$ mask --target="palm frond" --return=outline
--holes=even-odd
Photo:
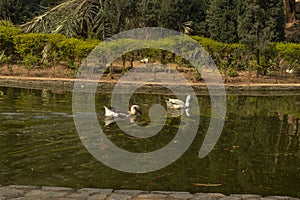
[[[95,29],[95,19],[99,22],[104,20],[99,15],[101,13],[101,8],[104,0],[69,0],[60,4],[41,15],[36,17],[30,21],[20,26],[24,32],[33,32],[56,33],[60,33],[70,37],[77,36],[81,36],[90,32]],[[102,24],[100,23],[98,26]]]
[[[184,22],[182,25],[183,34],[188,35],[190,35],[193,31],[193,27],[192,29],[193,25],[193,22],[191,21],[186,21],[188,22]]]

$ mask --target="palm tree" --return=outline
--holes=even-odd
[[[191,5],[185,3],[181,0],[169,0],[166,2],[161,2],[158,0],[66,0],[58,5],[47,11],[43,14],[38,16],[21,26],[24,32],[35,32],[56,33],[60,33],[69,37],[81,37],[86,38],[90,37],[94,38],[103,39],[107,38],[122,31],[147,26],[158,26],[177,30],[189,35],[199,23],[198,18],[199,12],[203,14],[202,4],[198,4],[198,0],[191,0]]]
[[[104,0],[67,0],[54,7],[43,14],[36,17],[30,21],[20,26],[24,32],[35,32],[56,33],[60,33],[65,35],[69,37],[83,37],[85,38],[90,37],[102,39],[111,36],[113,32],[118,31],[114,25],[118,18],[120,19],[122,14],[118,13],[123,11],[117,8],[122,8],[122,2],[115,0],[108,1]],[[115,12],[111,12],[113,6]]]

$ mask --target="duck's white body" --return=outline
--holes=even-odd
[[[118,113],[111,110],[105,106],[104,105],[105,112],[105,116],[108,117],[117,117],[120,115]]]
[[[131,105],[130,111],[126,112],[119,111],[107,108],[108,107],[104,106],[105,112],[105,116],[108,117],[113,117],[115,118],[120,117],[122,118],[126,117],[130,117],[132,115],[137,115],[135,114],[140,113],[141,115],[140,107],[137,105],[133,105],[132,107]]]
[[[168,108],[175,109],[182,109],[187,108],[189,107],[189,103],[191,96],[189,95],[187,95],[186,100],[184,103],[182,100],[178,99],[170,99],[166,100],[167,106]]]

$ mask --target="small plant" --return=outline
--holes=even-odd
[[[175,59],[175,63],[177,64],[176,67],[177,70],[179,68],[177,67],[182,67],[184,63],[184,59],[181,57],[177,56]]]
[[[0,63],[2,63],[2,61],[5,55],[4,56],[5,51],[6,50],[2,51],[2,53],[0,55]]]
[[[12,55],[8,56],[5,55],[5,49],[0,55],[0,65],[4,65],[3,64],[7,66],[7,68],[11,74],[13,74],[13,70],[11,65],[12,63]]]
[[[2,61],[7,67],[7,68],[11,74],[13,74],[12,61],[12,56],[11,55],[9,56],[4,56],[3,60]]]
[[[201,74],[196,71],[195,70],[194,76],[195,80],[199,82],[200,81],[202,80]]]
[[[237,77],[238,76],[238,72],[236,68],[232,67],[229,67],[227,71],[227,75],[230,77]]]
[[[36,56],[35,55],[27,54],[23,60],[23,65],[24,63],[25,67],[28,71],[28,72],[32,69],[38,64],[39,58]]]
[[[76,76],[77,72],[77,70],[73,69],[75,70],[69,70],[69,72],[68,76],[74,78]]]

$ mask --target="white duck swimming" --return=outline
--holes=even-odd
[[[182,100],[178,99],[168,99],[166,100],[167,106],[168,108],[175,109],[184,109],[189,107],[189,102],[191,98],[191,96],[189,95],[187,95],[186,100],[184,103]]]
[[[141,111],[139,106],[137,105],[132,105],[129,111],[128,112],[120,111],[117,110],[112,108],[113,109],[110,109],[105,106],[104,105],[105,111],[105,116],[108,117],[118,117],[123,118],[130,117],[130,116],[138,114],[138,113],[141,114]]]

